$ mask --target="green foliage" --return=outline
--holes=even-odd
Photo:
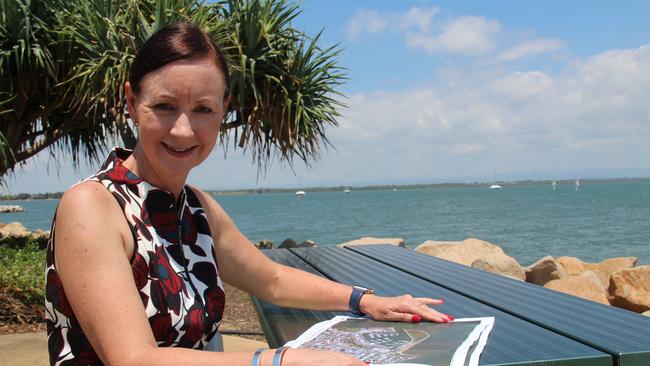
[[[9,200],[25,200],[48,199],[57,199],[61,198],[64,192],[51,192],[47,193],[36,193],[32,194],[28,193],[22,193],[10,195],[0,195],[0,201]]]
[[[317,157],[321,146],[328,144],[324,128],[337,125],[339,101],[336,89],[345,78],[336,62],[339,52],[336,48],[320,49],[317,36],[312,39],[290,25],[299,12],[298,7],[283,0],[229,0],[211,4],[193,0],[152,0],[130,1],[94,0],[0,0],[0,177],[40,151],[49,151],[52,156],[68,155],[77,163],[82,155],[96,161],[104,149],[121,141],[129,148],[135,143],[135,134],[125,109],[123,86],[136,51],[152,33],[168,23],[191,20],[211,35],[223,48],[231,64],[232,80],[232,100],[221,138],[225,143],[234,134],[235,147],[252,150],[252,158],[259,163],[271,161],[274,152],[279,152],[279,159],[291,163],[295,155],[306,162]]]
[[[43,302],[44,294],[44,282],[45,260],[46,252],[38,247],[37,243],[33,241],[22,248],[12,248],[8,246],[0,245],[0,292],[13,294],[17,298],[26,303],[35,304],[39,304]]]

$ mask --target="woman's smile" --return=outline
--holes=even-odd
[[[185,147],[177,146],[165,143],[166,142],[161,142],[161,143],[165,148],[166,151],[173,156],[181,158],[189,156],[193,153],[195,149],[198,145],[189,146]]]

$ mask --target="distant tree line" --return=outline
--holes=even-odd
[[[13,195],[0,195],[0,201],[15,200],[24,200],[47,199],[59,199],[63,194],[63,192],[52,192],[50,193],[37,193],[33,194],[25,193],[21,193]]]

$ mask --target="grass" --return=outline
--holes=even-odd
[[[39,244],[34,240],[27,240],[25,245],[18,247],[14,245],[3,245],[4,243],[0,243],[0,292],[12,295],[27,304],[42,304],[44,296],[44,275],[46,251],[39,248]]]

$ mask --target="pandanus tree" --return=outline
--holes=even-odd
[[[0,0],[0,177],[4,177],[37,153],[46,152],[57,158],[66,154],[77,164],[83,159],[98,160],[106,148],[116,144],[132,147],[136,142],[135,131],[125,108],[124,84],[136,52],[150,35],[164,25],[179,21],[192,21],[209,33],[224,51],[230,64],[232,100],[223,124],[221,138],[226,146],[248,150],[261,168],[276,157],[281,161],[292,163],[296,157],[309,164],[329,142],[326,135],[327,126],[337,126],[338,108],[342,106],[338,87],[346,77],[337,63],[339,50],[336,46],[325,48],[319,46],[319,36],[311,37],[296,29],[291,24],[300,11],[297,6],[282,0],[231,0],[214,3],[206,3],[189,0],[46,0]]]

